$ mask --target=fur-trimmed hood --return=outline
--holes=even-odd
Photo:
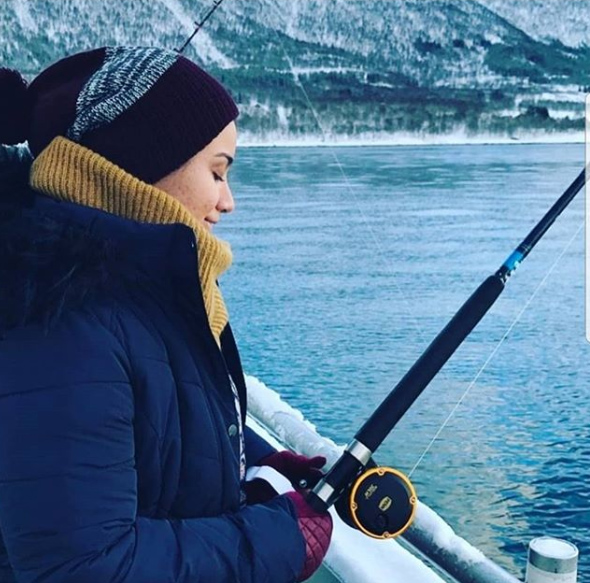
[[[46,327],[56,320],[64,310],[81,304],[92,296],[102,291],[113,275],[113,247],[107,240],[96,237],[91,230],[75,223],[62,222],[52,216],[45,216],[29,205],[0,205],[0,332],[32,322],[42,323]],[[35,192],[22,189],[20,194],[30,205],[36,198]]]
[[[80,205],[58,201],[32,190],[27,183],[29,161],[25,157],[0,166],[0,333],[31,323],[40,323],[47,329],[66,311],[127,284],[136,285],[157,279],[174,267],[174,262],[170,262],[171,245],[181,237],[185,248],[194,258],[194,238],[190,229],[182,225],[161,225],[143,224]]]

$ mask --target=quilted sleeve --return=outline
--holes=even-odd
[[[266,504],[250,506],[239,512],[211,518],[169,520],[138,517],[133,425],[134,404],[125,352],[115,336],[92,315],[79,313],[68,316],[46,336],[31,327],[11,334],[0,343],[0,530],[18,583],[262,583],[289,583],[300,573],[305,557],[304,542],[297,525],[294,507],[286,497],[278,497]]]

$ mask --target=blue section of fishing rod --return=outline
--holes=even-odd
[[[504,263],[502,267],[506,269],[508,273],[512,273],[518,266],[524,258],[524,253],[517,249],[512,253]]]
[[[354,439],[333,467],[308,496],[308,501],[318,511],[325,510],[338,499],[365,466],[371,455],[379,446],[456,350],[493,305],[503,290],[507,279],[523,260],[584,185],[586,173],[584,169],[570,186],[496,272],[485,280],[468,299],[356,434]]]
[[[545,233],[582,188],[585,185],[587,169],[583,169],[562,195],[530,232],[511,255],[507,259],[496,274],[505,282],[535,246]]]

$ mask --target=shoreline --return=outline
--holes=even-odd
[[[262,137],[247,133],[238,136],[238,147],[250,148],[335,147],[405,147],[428,146],[463,146],[486,145],[520,145],[543,144],[585,144],[584,132],[542,133],[510,136],[487,134],[471,136],[459,132],[455,134],[432,135],[420,134],[386,134],[364,135],[356,137],[340,136],[327,136],[311,135],[300,138],[296,138],[278,135],[270,135]]]

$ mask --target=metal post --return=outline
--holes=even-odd
[[[561,539],[544,536],[533,539],[529,545],[528,561],[525,582],[530,583],[577,583],[577,574],[578,550],[574,544]]]

